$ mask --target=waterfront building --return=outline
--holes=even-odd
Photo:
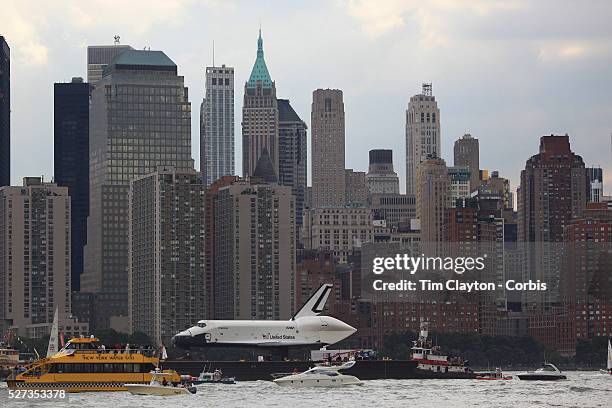
[[[258,163],[252,178],[248,180],[242,180],[219,188],[214,200],[215,238],[214,285],[215,319],[252,319],[273,320],[288,319],[295,313],[295,274],[296,270],[295,229],[295,200],[290,187],[266,182],[273,170],[270,156],[264,151],[259,161],[268,163]]]
[[[3,333],[8,329],[14,329],[21,336],[38,339],[47,336],[51,328],[57,307],[60,326],[76,326],[77,333],[81,334],[88,329],[86,323],[78,323],[71,318],[71,296],[70,199],[67,187],[61,187],[54,183],[45,182],[41,177],[25,177],[22,186],[10,186],[0,187],[0,265],[0,328]]]
[[[216,318],[214,314],[215,308],[215,302],[214,298],[215,290],[215,274],[217,258],[215,255],[216,237],[215,207],[218,194],[221,189],[231,185],[239,181],[239,177],[235,176],[224,176],[215,181],[206,189],[205,198],[205,218],[204,222],[205,230],[205,253],[204,257],[205,267],[205,285],[207,289],[206,298],[207,303],[206,314],[202,318],[211,319]]]
[[[563,242],[565,228],[574,220],[582,217],[586,201],[586,178],[584,162],[581,157],[572,152],[568,135],[562,136],[541,136],[539,153],[527,160],[525,169],[521,171],[520,186],[518,192],[518,241],[527,243],[526,274],[523,278],[548,282],[558,282],[560,274],[560,261],[563,250],[561,245],[555,243]],[[535,306],[549,307],[559,300],[558,286],[551,284],[551,289],[536,296],[530,296],[528,302]]]
[[[207,292],[205,273],[205,224],[204,186],[195,170],[178,171],[171,167],[159,167],[156,172],[135,179],[130,183],[128,218],[128,296],[130,332],[144,332],[157,344],[169,344],[172,336],[207,315]]]

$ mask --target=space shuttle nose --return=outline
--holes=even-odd
[[[334,319],[333,321],[328,324],[330,330],[335,331],[348,332],[352,334],[357,331],[356,330],[355,328],[344,322],[337,319]]]

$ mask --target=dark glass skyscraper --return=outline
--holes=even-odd
[[[71,83],[54,83],[54,173],[56,185],[67,187],[71,200],[71,246],[72,250],[71,263],[72,267],[71,286],[72,291],[80,290],[80,277],[83,271],[83,248],[86,242],[87,226],[87,217],[89,213],[89,102],[90,84],[83,82],[83,78],[73,78]]]
[[[158,166],[174,166],[177,171],[193,169],[193,161],[191,157],[191,106],[188,100],[188,90],[184,85],[184,78],[177,75],[177,65],[161,51],[126,50],[115,58],[104,70],[103,76],[96,84],[91,96],[90,128],[90,212],[87,224],[87,244],[85,248],[85,270],[81,280],[81,291],[95,293],[95,315],[93,325],[94,329],[112,326],[118,329],[127,330],[128,301],[127,278],[128,256],[128,194],[131,180],[154,172]]]
[[[10,185],[10,49],[4,37],[0,35],[0,186],[6,186]]]
[[[278,99],[277,103],[279,115],[279,169],[278,180],[280,185],[290,186],[295,197],[296,221],[296,236],[300,236],[299,232],[302,225],[302,217],[307,179],[307,127],[305,123],[297,114],[290,105],[289,100]]]

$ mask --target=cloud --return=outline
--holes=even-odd
[[[539,51],[538,54],[538,60],[545,62],[573,61],[582,59],[603,57],[612,55],[612,48],[607,41],[603,42],[594,40],[577,42],[569,40],[564,41],[554,40],[538,44]]]
[[[2,13],[0,13],[0,27],[4,30],[0,34],[4,35],[12,51],[12,58],[22,64],[27,65],[45,65],[48,60],[48,48],[42,42],[38,29],[44,22],[35,15],[28,15],[24,10],[19,1],[10,1],[2,5]]]
[[[74,29],[84,35],[101,27],[112,28],[121,27],[122,32],[138,36],[145,34],[157,25],[172,26],[180,26],[185,17],[189,15],[195,6],[202,5],[209,9],[230,10],[234,9],[234,2],[215,0],[174,0],[170,1],[154,0],[92,0],[88,1],[56,0],[49,2],[33,2],[17,0],[3,0],[2,11],[0,15],[0,27],[13,50],[13,55],[20,64],[33,65],[46,65],[49,57],[48,39],[44,35],[50,31],[57,34]],[[85,38],[80,38],[77,42],[82,43]]]
[[[420,34],[419,41],[430,46],[448,44],[453,26],[451,20],[462,14],[479,17],[487,17],[493,13],[520,9],[524,7],[524,3],[520,1],[506,1],[472,0],[468,1],[448,0],[431,0],[426,2],[414,0],[341,0],[338,4],[345,9],[347,14],[358,21],[362,29],[370,39],[375,39],[413,23],[419,27]]]

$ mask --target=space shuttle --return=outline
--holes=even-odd
[[[317,346],[322,347],[336,343],[352,335],[357,329],[335,318],[320,315],[333,288],[332,284],[323,284],[290,320],[282,321],[260,320],[199,320],[196,325],[173,336],[172,341],[175,345],[182,348],[217,347],[281,347],[304,346]]]

